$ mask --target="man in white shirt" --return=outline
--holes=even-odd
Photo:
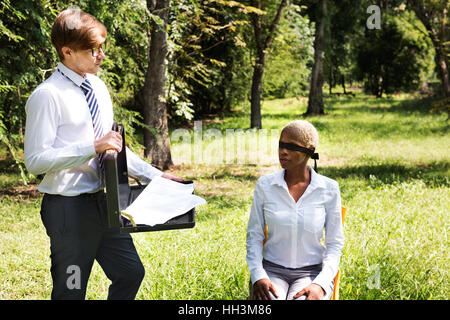
[[[78,9],[66,9],[59,14],[52,28],[52,41],[60,59],[57,69],[47,80],[40,84],[30,96],[26,104],[25,163],[29,171],[36,175],[46,174],[38,188],[44,195],[41,207],[41,217],[51,242],[51,271],[53,282],[52,299],[84,299],[88,280],[94,260],[98,262],[112,283],[109,289],[108,299],[133,299],[138,291],[145,271],[129,234],[120,234],[118,228],[108,228],[105,195],[103,191],[102,170],[102,153],[111,149],[120,152],[122,148],[121,135],[111,130],[113,122],[112,102],[106,86],[96,75],[105,56],[103,51],[106,38],[106,28],[92,16]],[[176,177],[164,173],[145,162],[127,148],[126,153],[129,172],[144,181],[160,176],[179,181]]]

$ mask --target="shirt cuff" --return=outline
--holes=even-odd
[[[254,283],[261,279],[269,279],[269,278],[266,272],[263,268],[259,268],[251,272],[251,279],[252,285],[256,284]]]
[[[152,169],[149,174],[151,180],[155,179],[154,178],[162,176],[165,173],[156,168],[152,167],[151,167]]]
[[[132,175],[138,178],[142,181],[147,183],[152,180],[156,177],[160,176],[164,173],[158,169],[154,167],[150,164],[143,160],[137,155],[127,148],[126,149],[127,162],[128,168],[128,172]]]
[[[331,282],[324,279],[319,275],[311,282],[318,285],[323,289],[325,293],[324,297],[331,296]]]

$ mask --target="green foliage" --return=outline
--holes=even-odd
[[[300,7],[296,5],[290,5],[285,9],[283,17],[277,29],[277,33],[267,59],[267,63],[264,74],[264,78],[263,97],[270,99],[276,99],[296,96],[301,94],[305,91],[309,84],[309,67],[313,62],[313,52],[314,32],[307,17],[303,16]]]
[[[358,80],[363,80],[367,91],[380,97],[383,92],[388,93],[398,90],[414,90],[418,88],[422,81],[427,79],[432,72],[434,51],[430,40],[427,36],[424,27],[411,11],[401,11],[397,12],[387,12],[383,14],[381,30],[366,30],[362,38],[356,45],[357,72]]]
[[[27,98],[34,88],[50,74],[54,66],[53,62],[56,58],[56,54],[51,47],[49,33],[50,25],[56,14],[47,1],[15,2],[13,6],[9,0],[5,0],[1,2],[0,15],[0,59],[3,65],[0,69],[0,92],[0,113],[2,142],[8,146],[9,152],[22,173],[22,179],[25,184],[27,179],[23,171],[23,161],[18,152],[22,147],[23,135],[23,130],[25,123],[25,113],[24,106]]]
[[[193,1],[179,0],[172,3],[169,19],[169,57],[168,96],[167,100],[169,116],[173,124],[192,119],[196,116],[209,113],[227,112],[247,95],[248,85],[248,67],[246,45],[241,38],[241,27],[247,23],[245,14],[239,12],[247,7],[239,4],[222,1]]]
[[[150,14],[143,3],[139,0],[125,1],[110,1],[103,2],[90,2],[86,8],[81,8],[97,17],[106,27],[108,31],[108,43],[106,57],[103,62],[101,71],[97,75],[108,85],[113,103],[115,120],[124,125],[127,136],[127,143],[132,150],[137,151],[143,148],[135,135],[136,129],[144,127],[141,109],[139,92],[144,84],[148,61],[148,38]]]
[[[0,114],[4,116],[4,137],[23,132],[25,121],[25,107],[26,100],[33,90],[53,72],[59,59],[51,44],[50,35],[51,26],[58,13],[73,4],[69,1],[33,1],[21,2],[11,6],[9,0],[1,2],[3,6],[0,12],[1,19],[0,38],[1,48],[0,57],[2,61],[0,89],[2,93],[0,97]],[[115,109],[116,120],[124,124],[128,132],[133,133],[135,126],[141,124],[139,113],[136,107],[135,97],[142,84],[146,70],[147,58],[147,44],[148,17],[144,6],[138,1],[116,1],[110,0],[105,2],[98,2],[88,1],[77,3],[81,9],[97,17],[108,28],[108,50],[107,55],[99,75],[109,87]],[[134,135],[130,135],[129,141],[133,149],[140,146]],[[23,145],[12,143],[14,149],[21,149]],[[22,159],[15,158],[20,164]]]
[[[4,143],[8,149],[11,155],[14,160],[15,164],[18,168],[20,172],[20,176],[24,185],[27,185],[29,180],[25,172],[24,168],[23,163],[17,153],[17,151],[14,145],[10,140],[7,135],[5,126],[2,119],[3,117],[1,113],[0,116],[0,141]]]
[[[352,81],[355,77],[353,71],[355,67],[355,56],[354,51],[355,43],[362,40],[359,35],[360,26],[365,24],[365,20],[367,17],[366,8],[371,4],[367,1],[363,1],[360,5],[355,6],[353,0],[341,0],[343,1],[330,2],[326,38],[327,43],[324,64],[324,77],[328,84],[330,92],[337,85],[343,85],[345,89],[345,82]]]

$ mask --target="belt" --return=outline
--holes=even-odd
[[[101,195],[104,194],[104,190],[103,189],[98,191],[90,193],[84,193],[74,196],[68,196],[56,194],[53,194],[45,193],[44,196],[52,198],[89,198],[91,199],[96,198]]]
[[[322,263],[296,268],[291,268],[282,266],[272,262],[265,259],[263,259],[263,264],[274,267],[282,269],[291,270],[302,270],[306,271],[317,270],[321,270],[322,268]]]

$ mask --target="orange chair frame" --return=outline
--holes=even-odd
[[[341,273],[339,268],[334,279],[334,288],[332,296],[331,295],[330,300],[339,300],[339,291],[340,279],[340,275]],[[346,207],[342,207],[341,213],[342,217],[342,225],[344,225],[344,221],[346,213]]]

